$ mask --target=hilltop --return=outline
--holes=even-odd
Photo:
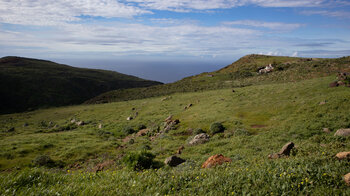
[[[143,88],[128,89],[116,90],[104,93],[87,101],[88,104],[113,102],[147,98],[150,97],[162,96],[179,92],[194,92],[218,89],[243,87],[246,86],[300,81],[306,79],[333,75],[339,72],[350,72],[350,57],[345,57],[332,59],[312,58],[285,57],[281,56],[272,56],[251,54],[243,57],[231,64],[217,71],[197,75],[185,78],[173,83],[154,86]],[[263,68],[270,64],[275,68],[273,72],[265,74],[259,74],[258,70]]]
[[[94,69],[88,69],[72,67],[67,65],[58,64],[50,61],[26,58],[18,57],[4,57],[0,59],[0,113],[6,113],[26,111],[44,107],[61,106],[66,105],[79,104],[102,93],[113,90],[120,89],[140,87],[144,87],[162,84],[159,82],[146,80],[132,76],[123,74],[117,72]]]

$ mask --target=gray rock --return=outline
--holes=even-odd
[[[74,123],[76,122],[76,119],[73,119],[69,122]]]
[[[331,132],[329,128],[323,128],[323,132],[328,133],[330,133]]]
[[[190,145],[194,145],[201,144],[208,142],[210,137],[206,133],[202,133],[197,135],[189,142]]]
[[[83,126],[85,124],[84,121],[80,121],[76,123],[78,126]]]
[[[99,124],[98,128],[101,129],[102,129],[102,124]]]
[[[333,135],[336,136],[340,136],[345,137],[350,136],[350,128],[346,129],[341,129],[337,130],[335,134]]]
[[[179,157],[175,156],[170,156],[172,157],[167,157],[169,158],[165,159],[164,163],[172,167],[176,167],[178,165],[186,161],[186,160],[183,159]]]
[[[134,118],[130,116],[126,119],[129,121],[133,119]]]

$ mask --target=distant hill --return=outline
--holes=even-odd
[[[102,93],[113,90],[140,87],[145,87],[162,84],[159,82],[146,80],[112,71],[78,68],[43,60],[15,57],[5,57],[0,59],[0,113],[6,113],[19,112],[43,107],[58,106],[74,104],[79,104]]]
[[[260,84],[276,83],[296,81],[325,76],[329,76],[338,72],[350,72],[350,57],[345,57],[332,59],[314,58],[305,58],[278,56],[259,55],[253,54],[243,57],[231,64],[217,71],[197,75],[185,78],[173,83],[144,88],[126,89],[116,90],[104,93],[86,102],[88,104],[112,102],[117,101],[121,101],[151,97],[168,95],[173,93],[182,92],[191,92],[227,88],[234,88]],[[259,74],[258,70],[265,67],[270,64],[275,68],[272,72],[264,74]]]

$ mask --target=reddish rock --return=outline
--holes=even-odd
[[[280,151],[281,152],[271,154],[269,155],[268,156],[269,159],[273,159],[280,158],[284,156],[288,156],[290,155],[290,151],[294,148],[294,143],[292,142],[288,142],[288,143],[284,145]]]
[[[340,160],[345,160],[343,159],[350,160],[350,152],[340,152],[336,154],[336,157]]]
[[[349,173],[345,175],[344,176],[344,180],[347,185],[350,186],[350,173]]]
[[[330,129],[328,128],[323,128],[323,132],[327,133],[331,133]]]
[[[350,129],[339,129],[339,131],[338,129],[334,135],[335,136],[341,136],[345,137],[350,136]]]
[[[143,129],[139,131],[138,132],[136,135],[137,137],[138,135],[138,137],[147,135],[147,134],[149,131],[149,129]]]
[[[210,157],[202,164],[202,168],[209,168],[219,165],[221,165],[226,162],[232,162],[231,158],[225,157],[221,154],[216,154],[218,155],[214,155]]]
[[[338,87],[339,86],[338,82],[333,82],[329,84],[329,87]]]

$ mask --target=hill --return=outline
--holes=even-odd
[[[0,59],[0,113],[5,113],[18,112],[35,109],[43,107],[58,106],[75,104],[79,104],[102,93],[116,89],[120,89],[140,87],[144,87],[161,84],[160,82],[146,80],[116,72],[93,69],[86,69],[73,67],[43,60],[15,57],[5,57]]]
[[[335,158],[336,153],[350,150],[350,137],[338,137],[333,135],[335,131],[342,128],[350,128],[350,119],[348,113],[350,109],[350,88],[343,86],[330,89],[329,84],[334,81],[335,75],[330,76],[289,82],[253,85],[242,88],[213,90],[185,93],[175,93],[165,100],[161,97],[104,104],[72,106],[39,110],[20,114],[0,115],[0,149],[0,169],[0,194],[5,195],[52,194],[71,195],[137,195],[141,193],[145,195],[246,195],[350,195],[350,190],[341,178],[349,171],[349,161],[340,161]],[[221,154],[232,159],[232,163],[208,169],[202,169],[201,165],[206,159],[215,154]],[[288,141],[294,142],[296,146],[288,157],[276,159],[268,159],[268,155],[279,150]],[[173,168],[160,164],[169,156],[174,154],[182,144],[184,148],[179,156],[187,161]],[[188,141],[197,133],[199,128],[210,135],[209,141],[203,144],[189,145]],[[179,119],[179,124],[168,131],[164,131],[164,121],[169,115],[173,115],[173,119]],[[126,166],[136,163],[150,163],[153,169],[133,170]],[[225,132],[214,134],[209,130],[214,122],[221,122]],[[150,131],[145,136],[139,136],[131,131],[146,128]],[[78,126],[73,121],[84,121],[84,125]],[[127,120],[131,115],[135,119]],[[329,128],[325,133],[324,128]]]
[[[116,101],[122,101],[167,95],[179,92],[193,92],[218,89],[244,87],[245,86],[266,84],[296,81],[298,81],[306,79],[333,75],[338,72],[350,72],[350,57],[346,57],[331,59],[309,58],[286,57],[280,56],[270,56],[253,54],[245,56],[233,63],[217,71],[208,73],[204,73],[194,76],[188,77],[173,83],[143,88],[128,89],[116,90],[104,93],[87,101],[88,104],[113,102]],[[258,70],[265,67],[270,64],[275,68],[272,72],[264,74],[259,74]]]

